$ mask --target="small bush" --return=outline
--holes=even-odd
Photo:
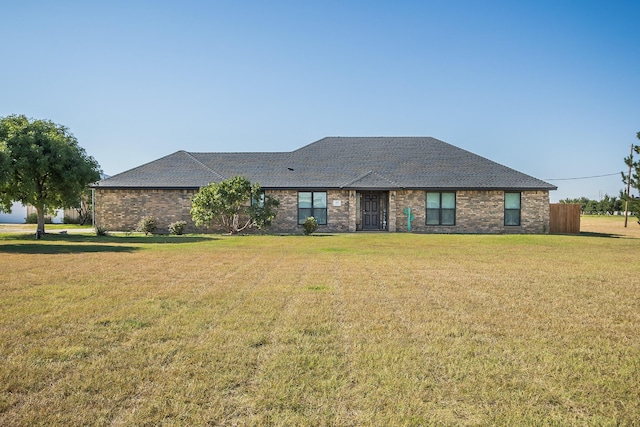
[[[317,220],[313,217],[307,217],[303,224],[303,231],[305,235],[309,235],[316,231],[318,227]]]
[[[108,235],[108,233],[107,229],[101,226],[96,226],[95,229],[96,236],[102,237]]]
[[[26,218],[25,219],[25,223],[30,224],[37,224],[38,220],[38,218],[37,213],[33,212],[35,213],[28,214]],[[45,216],[45,224],[51,224],[53,220],[49,217]]]
[[[168,227],[168,230],[171,235],[182,235],[187,224],[187,222],[185,221],[179,221],[171,223]]]
[[[136,231],[145,233],[145,235],[151,234],[157,229],[155,217],[151,216],[145,216],[140,219],[136,227]]]

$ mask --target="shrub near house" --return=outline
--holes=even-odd
[[[168,228],[169,234],[174,235],[182,235],[187,225],[187,221],[176,221],[178,222],[171,223]]]
[[[195,194],[192,200],[191,214],[195,224],[207,226],[216,225],[222,227],[232,234],[255,227],[262,230],[271,225],[276,215],[275,209],[280,205],[278,200],[263,193],[259,184],[251,184],[245,177],[235,177],[219,183],[213,183],[201,188],[199,192]]]
[[[142,232],[146,235],[152,234],[157,228],[155,218],[152,216],[145,216],[139,220],[136,227],[136,231]]]

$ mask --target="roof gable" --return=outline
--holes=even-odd
[[[223,176],[196,159],[193,155],[185,151],[179,151],[174,153],[124,172],[110,177],[99,182],[97,186],[102,187],[125,187],[129,188],[148,187],[200,187],[209,183],[222,180]]]
[[[363,175],[351,181],[344,184],[341,188],[390,188],[388,187],[395,188],[401,187],[397,183],[380,175],[373,170],[367,172]]]

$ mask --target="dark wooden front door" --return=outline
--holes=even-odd
[[[379,194],[363,194],[363,208],[362,217],[363,230],[379,230],[380,228],[379,222],[380,214],[380,203]]]

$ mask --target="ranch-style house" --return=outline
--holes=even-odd
[[[277,216],[268,232],[283,233],[302,233],[301,225],[307,217],[314,216],[319,224],[318,232],[349,232],[372,231],[435,233],[547,233],[549,229],[549,191],[557,188],[550,184],[434,138],[428,137],[327,137],[291,152],[200,153],[180,151],[101,181],[94,186],[95,224],[110,230],[131,230],[143,215],[156,217],[159,230],[166,230],[170,223],[181,220],[187,221],[189,231],[206,231],[195,227],[190,217],[191,198],[202,186],[241,175],[261,185],[266,194],[280,200]]]

